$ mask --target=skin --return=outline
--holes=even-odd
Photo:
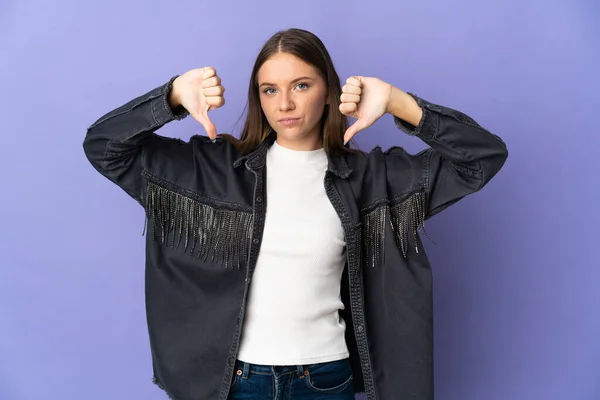
[[[278,143],[285,147],[298,150],[314,150],[320,148],[319,125],[326,104],[327,90],[323,79],[315,68],[298,58],[287,53],[278,53],[263,64],[258,74],[261,106],[270,124],[277,133]],[[370,126],[386,113],[393,115],[415,126],[419,124],[423,114],[422,109],[412,97],[402,90],[374,77],[353,76],[348,79],[342,89],[340,113],[357,119],[344,133],[344,141],[349,141],[354,135]],[[203,126],[211,139],[215,139],[218,133],[207,113],[224,105],[224,88],[214,68],[205,67],[191,70],[175,79],[169,98],[169,105],[174,109],[183,106]],[[287,126],[281,123],[282,118],[298,118],[297,123]]]
[[[280,145],[294,150],[314,150],[322,147],[320,140],[320,121],[327,103],[327,89],[324,81],[317,69],[295,56],[288,53],[278,53],[263,64],[258,73],[261,106],[270,125],[277,133],[277,140]],[[342,88],[341,103],[338,110],[343,114],[358,119],[344,134],[344,141],[349,141],[354,135],[370,126],[386,113],[397,116],[416,126],[422,117],[422,111],[413,98],[403,91],[377,78],[371,77],[354,76],[347,79],[346,83]],[[298,118],[297,123],[288,127],[280,122],[286,118]]]
[[[258,71],[259,96],[262,109],[269,123],[277,134],[277,141],[281,146],[296,150],[315,150],[322,147],[320,136],[320,121],[327,103],[327,87],[317,69],[295,56],[288,53],[278,53],[265,62]],[[281,119],[295,118],[295,124],[286,126]]]

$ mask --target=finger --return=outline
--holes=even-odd
[[[201,85],[203,89],[204,88],[207,88],[215,86],[219,86],[221,83],[221,79],[217,76],[213,76],[213,77],[206,79],[203,80]]]
[[[206,115],[202,113],[190,113],[193,118],[199,123],[203,126],[209,137],[214,130],[213,129],[214,125]]]
[[[225,90],[225,88],[221,85],[217,85],[219,86],[214,86],[206,88],[203,89],[202,92],[205,97],[216,96],[220,96],[224,94]]]
[[[212,122],[208,116],[208,112],[211,107],[207,100],[194,114],[193,116],[204,128],[207,134],[212,140],[216,139],[217,132],[215,126]],[[207,99],[214,99],[214,97],[208,97]]]
[[[360,86],[350,85],[351,84],[347,84],[342,87],[342,92],[345,93],[357,94],[358,95],[362,94],[362,90]]]
[[[354,116],[356,111],[357,111],[357,104],[355,103],[344,103],[340,104],[339,109],[341,113],[347,116]]]
[[[221,107],[225,104],[225,100],[223,96],[209,96],[211,97],[206,97],[206,103],[209,107],[209,111],[210,110]]]
[[[343,93],[340,98],[341,102],[344,103],[359,103],[360,101],[360,95],[356,94],[347,93]]]
[[[204,128],[209,138],[213,139],[212,140],[216,139],[217,133],[216,127],[215,126],[205,112],[204,112],[197,114],[195,117],[200,123]]]
[[[362,76],[352,76],[346,80],[346,83],[349,85],[356,86],[362,88]]]
[[[347,129],[344,136],[344,142],[346,143],[350,141],[356,134],[367,127],[363,120],[359,119]]]
[[[202,78],[205,79],[212,78],[210,77],[216,76],[216,70],[212,67],[209,66],[207,67],[202,68]]]

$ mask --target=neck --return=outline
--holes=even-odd
[[[295,140],[289,140],[277,135],[277,143],[281,146],[288,149],[292,150],[301,151],[311,151],[320,149],[323,147],[322,142],[320,137],[316,135],[312,135],[309,137],[302,138]]]

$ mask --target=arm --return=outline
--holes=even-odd
[[[118,186],[143,205],[144,194],[141,175],[144,150],[150,146],[165,146],[170,143],[180,143],[179,140],[166,138],[156,135],[155,131],[170,121],[184,118],[187,114],[186,110],[177,106],[177,113],[173,112],[169,103],[169,98],[173,85],[174,78],[167,83],[145,94],[134,99],[101,117],[88,128],[83,144],[85,155],[95,169]]]
[[[426,218],[431,217],[469,194],[480,190],[492,179],[505,163],[508,153],[505,143],[497,136],[484,129],[471,118],[459,111],[430,103],[414,95],[406,93],[396,88],[392,88],[387,111],[394,116],[397,127],[410,135],[417,136],[431,147],[416,155],[411,162],[415,173],[425,184],[427,199]],[[402,173],[400,169],[394,167],[397,156],[407,157],[404,149],[394,148],[387,152],[387,167],[388,182],[393,189],[393,181],[400,181],[396,175]]]
[[[161,137],[154,132],[167,123],[177,119],[181,119],[190,114],[206,129],[208,136],[212,139],[216,139],[216,128],[206,113],[211,110],[221,107],[224,103],[224,89],[215,70],[210,67],[191,69],[181,76],[173,78],[167,83],[127,103],[103,116],[89,127],[83,145],[86,156],[94,167],[104,176],[119,186],[135,199],[143,205],[145,196],[141,175],[144,162],[147,166],[158,157],[169,157],[175,147],[185,144],[180,140]],[[150,153],[154,160],[148,160]]]

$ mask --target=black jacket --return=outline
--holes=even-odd
[[[248,293],[261,244],[267,203],[265,155],[274,138],[273,132],[254,152],[241,156],[227,140],[195,136],[188,141],[161,137],[154,132],[168,122],[187,116],[185,110],[174,115],[167,102],[173,80],[99,118],[88,130],[82,147],[92,166],[145,207],[148,232],[146,236],[146,308],[155,382],[174,400],[227,400],[237,353]],[[419,234],[425,220],[468,195],[481,189],[502,167],[508,155],[504,142],[461,112],[425,101],[413,95],[425,113],[417,128],[395,117],[398,128],[423,140],[429,147],[415,156],[396,146],[385,152],[376,147],[371,153],[356,152],[330,157],[324,183],[329,198],[342,221],[347,245],[347,262],[342,281],[342,298],[346,309],[339,311],[347,324],[346,339],[350,351],[357,392],[366,392],[368,400],[433,399],[432,274]]]

